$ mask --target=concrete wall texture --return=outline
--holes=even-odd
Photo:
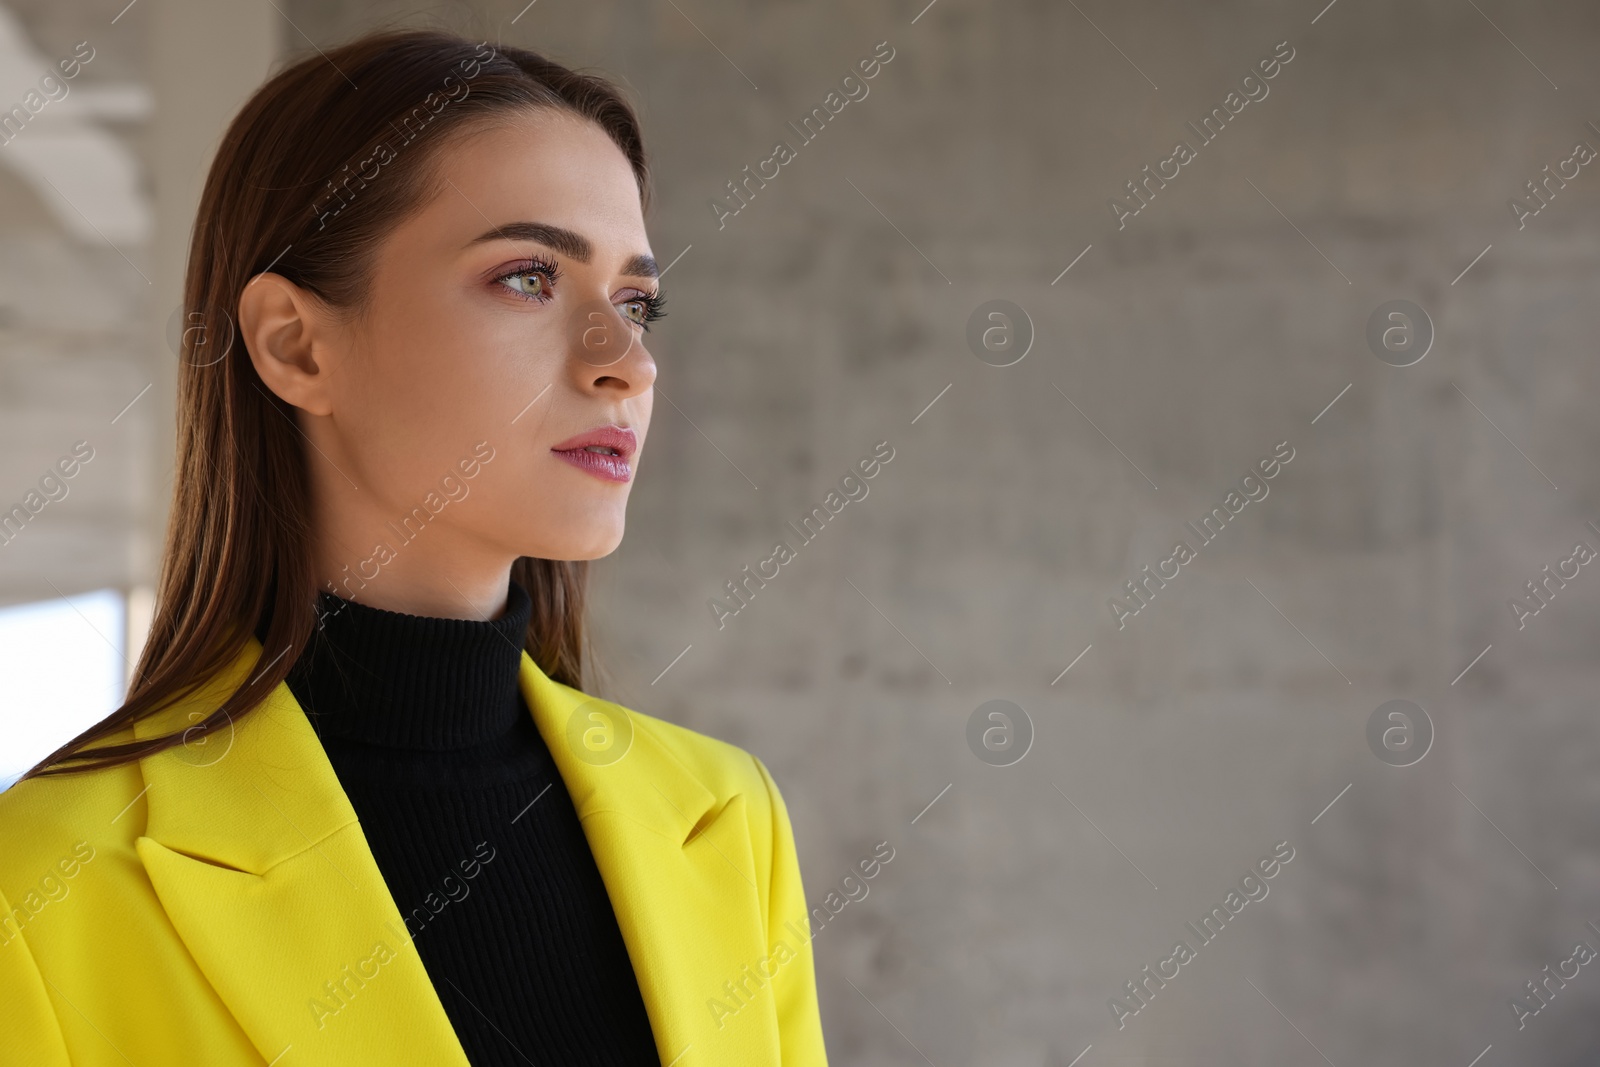
[[[641,105],[660,195],[650,226],[672,311],[654,335],[659,400],[623,546],[597,568],[596,632],[610,673],[603,695],[749,747],[785,790],[814,907],[885,839],[896,856],[814,941],[830,1057],[839,1065],[1580,1064],[1600,1052],[1600,979],[1574,944],[1600,949],[1600,740],[1593,726],[1600,585],[1578,544],[1600,550],[1600,364],[1595,355],[1600,126],[1600,9],[1577,3],[1465,0],[1164,3],[766,2],[388,4],[295,0],[281,5],[280,58],[393,22],[428,23],[532,48],[619,77]],[[166,314],[120,257],[146,264],[149,247],[73,239],[16,172],[0,168],[0,501],[21,495],[43,467],[151,382]],[[149,582],[146,511],[170,483],[170,431],[153,405],[102,431],[105,447],[43,537],[0,551],[0,598]],[[42,54],[69,48],[122,4],[10,4]],[[884,440],[894,456],[810,543],[789,530]],[[109,36],[88,77],[159,80],[145,38]],[[741,605],[727,590],[783,539],[797,552]],[[790,128],[834,91],[856,93],[809,143]],[[149,119],[106,127],[146,157],[165,105],[159,90]],[[727,187],[772,158],[780,140],[794,151],[741,205]],[[883,42],[893,55],[859,91],[840,81]],[[1024,313],[983,318],[996,299]]]

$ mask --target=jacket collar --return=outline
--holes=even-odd
[[[467,1060],[369,849],[352,808],[305,714],[282,682],[263,703],[238,722],[140,761],[147,787],[147,825],[135,846],[162,906],[213,987],[268,1063],[294,1048],[284,1063],[419,1062],[468,1067]],[[524,651],[518,683],[576,808],[617,916],[663,1061],[689,1067],[700,1060],[688,1047],[723,1043],[705,1029],[708,974],[735,976],[740,966],[766,950],[756,871],[743,819],[719,817],[743,806],[737,795],[713,813],[718,798],[673,752],[653,721],[554,681]],[[179,702],[134,726],[138,738],[192,728],[252,674],[263,650],[254,637],[230,665]],[[747,1034],[761,1047],[776,1034]]]

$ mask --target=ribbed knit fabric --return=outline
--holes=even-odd
[[[520,694],[521,642],[533,610],[528,593],[512,581],[505,613],[490,621],[419,617],[363,605],[320,592],[321,627],[287,679],[319,737],[468,1058],[473,1065],[658,1065],[650,1024],[611,904],[566,788]]]

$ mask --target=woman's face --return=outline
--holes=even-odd
[[[600,557],[615,549],[623,535],[626,503],[649,423],[655,369],[640,321],[649,321],[657,280],[634,174],[623,153],[598,126],[563,112],[510,115],[455,140],[439,157],[443,192],[387,235],[376,256],[369,305],[354,321],[320,318],[308,350],[319,372],[309,376],[254,350],[272,348],[270,311],[251,326],[248,291],[241,312],[253,357],[274,390],[299,407],[313,484],[319,580],[351,599],[415,612],[420,601],[396,588],[441,572],[491,591],[518,555],[570,560]],[[633,433],[591,443],[580,440],[609,426]],[[379,544],[391,547],[390,559],[373,558]],[[268,374],[290,377],[283,390]],[[430,609],[455,615],[442,600]]]

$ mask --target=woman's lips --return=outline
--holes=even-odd
[[[606,480],[616,482],[628,482],[631,478],[631,468],[626,456],[600,451],[592,451],[587,448],[553,450],[557,455],[578,467]]]
[[[559,443],[551,450],[573,464],[603,479],[616,482],[628,482],[631,478],[630,456],[637,448],[637,437],[631,428],[612,424],[599,427]]]
[[[580,449],[590,446],[602,446],[626,459],[637,449],[637,436],[631,428],[612,424],[600,426],[560,442],[551,448],[556,451],[564,451]]]

